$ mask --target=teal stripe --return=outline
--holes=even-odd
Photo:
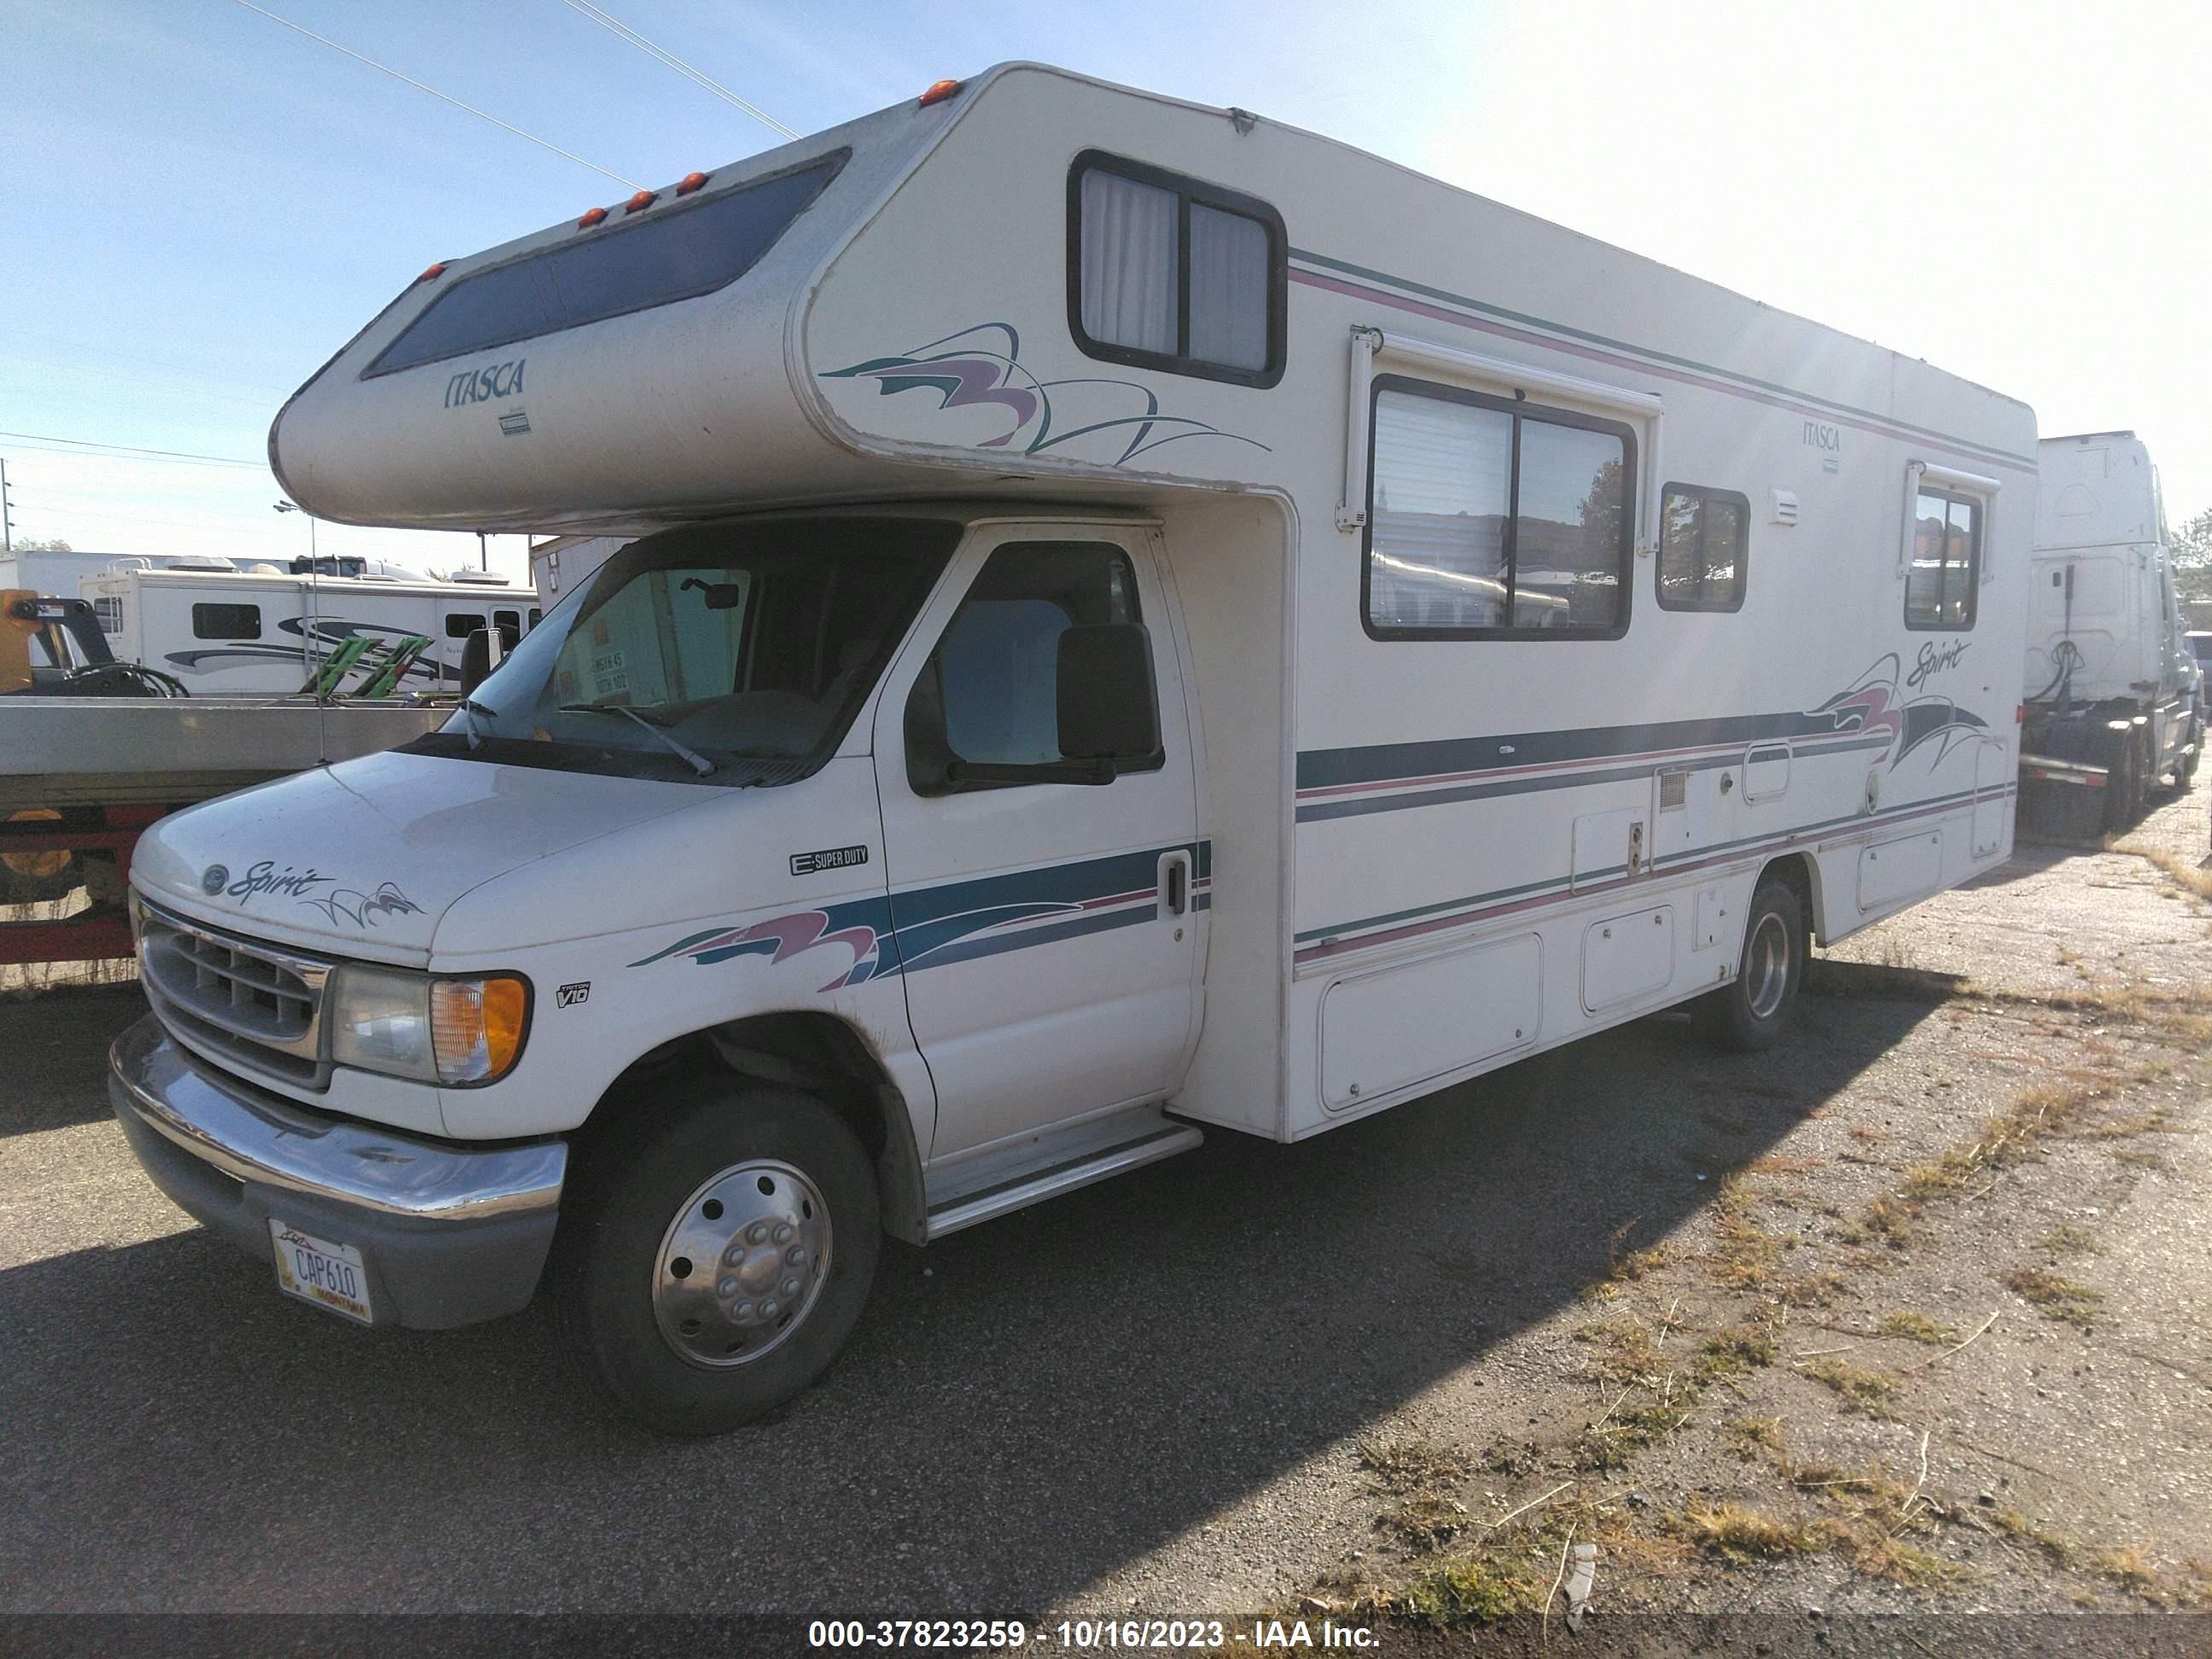
[[[1572,876],[1547,878],[1308,931],[1295,935],[1294,945],[1352,934],[1462,909],[1477,909],[1492,903],[1550,889],[1565,889],[1571,884]],[[1688,851],[1663,864],[1656,861],[1650,866],[1655,874],[1717,854],[1765,842],[1797,840],[1846,824],[1873,823],[1928,808],[1973,800],[1980,792],[1972,789],[1921,800],[1873,816],[1854,814],[1726,842]],[[1593,880],[1625,873],[1625,866],[1613,866],[1607,870],[1588,872]]]
[[[1656,362],[1705,374],[1880,423],[1963,450],[2033,469],[2037,464],[2034,458],[2005,451],[1906,422],[1893,416],[1847,404],[1796,388],[1510,309],[1304,250],[1289,250],[1294,258],[1483,313]],[[2019,406],[2019,400],[1991,393]]]

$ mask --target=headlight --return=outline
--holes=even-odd
[[[338,1064],[429,1083],[465,1085],[494,1082],[512,1068],[522,1048],[530,1009],[529,987],[520,976],[503,974],[475,978],[433,978],[426,975],[354,963],[337,970],[330,1006],[332,1060]]]

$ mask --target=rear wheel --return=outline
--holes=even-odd
[[[1802,986],[1808,952],[1805,909],[1796,890],[1784,881],[1769,876],[1758,888],[1752,901],[1739,974],[1732,983],[1701,996],[1692,1006],[1693,1022],[1703,1036],[1719,1046],[1746,1053],[1765,1049],[1778,1041],[1786,1029]]]
[[[2187,734],[2189,751],[2177,765],[2174,775],[2176,787],[2185,793],[2191,787],[2201,759],[2204,737],[2203,720],[2192,715]]]
[[[849,1128],[821,1103],[795,1091],[714,1078],[681,1083],[674,1109],[563,1221],[564,1317],[572,1342],[607,1391],[633,1416],[667,1433],[702,1436],[732,1429],[785,1403],[823,1375],[845,1342],[867,1298],[878,1255],[881,1229],[872,1167]]]
[[[2114,833],[2125,830],[2139,817],[2145,791],[2139,752],[2132,727],[2122,732],[2112,732],[2106,750],[2108,773],[2105,799],[2105,829]]]
[[[75,854],[66,849],[0,853],[0,903],[32,903],[64,897],[82,882]],[[64,820],[62,812],[48,808],[27,808],[9,814],[5,822],[37,827],[49,824],[58,829]]]

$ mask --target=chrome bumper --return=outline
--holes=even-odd
[[[531,1298],[550,1249],[565,1176],[567,1146],[557,1139],[477,1147],[422,1139],[312,1111],[204,1065],[169,1040],[150,1014],[118,1036],[111,1051],[110,1100],[135,1153],[157,1186],[195,1218],[267,1262],[271,1218],[363,1251],[378,1322],[432,1328],[472,1322],[517,1310]]]

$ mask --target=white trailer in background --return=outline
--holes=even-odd
[[[360,332],[279,414],[271,459],[294,499],[340,521],[629,538],[434,736],[159,825],[135,867],[152,1018],[116,1048],[117,1110],[155,1180],[274,1267],[281,1286],[366,1322],[452,1325],[520,1306],[555,1245],[586,1360],[630,1410],[674,1430],[723,1428],[793,1395],[826,1366],[861,1310],[882,1229],[918,1243],[1195,1145],[1204,1124],[1292,1141],[1685,1001],[1717,1037],[1755,1047],[1783,1036],[1813,937],[1831,941],[1996,866],[2011,845],[2036,430],[2021,403],[1329,141],[1262,119],[1021,64],[428,272]],[[210,961],[270,988],[249,1015],[204,987]]]
[[[2194,776],[2204,740],[2203,672],[2188,641],[2186,619],[2174,590],[2171,551],[2156,473],[2144,444],[2130,431],[2045,438],[2039,444],[2039,485],[2025,670],[2026,713],[2022,780],[2031,823],[2049,833],[2081,837],[2126,827],[2142,815],[2147,791],[2165,776],[2185,788]]]
[[[303,559],[290,571],[264,564],[243,568],[185,567],[116,568],[82,577],[80,595],[92,603],[116,658],[172,674],[194,696],[283,696],[301,691],[312,672],[354,637],[387,643],[421,635],[431,642],[401,676],[401,690],[459,690],[462,650],[469,635],[496,627],[520,638],[542,614],[535,592],[512,586],[504,575],[461,570],[442,582],[422,575],[330,574],[362,562],[321,560],[322,570]]]

